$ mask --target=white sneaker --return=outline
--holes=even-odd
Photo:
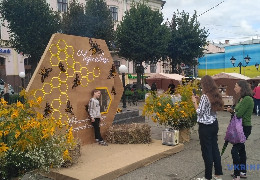
[[[213,180],[222,180],[222,178],[220,176],[212,175]]]
[[[234,177],[236,176],[233,176],[233,180],[240,180],[240,176]]]
[[[204,177],[202,178],[198,178],[195,180],[209,180]]]

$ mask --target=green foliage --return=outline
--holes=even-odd
[[[10,45],[15,48],[18,52],[22,52],[25,54],[29,54],[33,60],[32,63],[33,68],[35,68],[43,53],[49,41],[52,34],[57,32],[60,28],[60,18],[58,14],[51,10],[49,6],[45,0],[3,0],[0,7],[0,12],[2,16],[3,20],[8,21],[8,25],[10,36]]]
[[[168,48],[168,55],[171,59],[171,63],[174,69],[178,63],[179,64],[183,63],[190,66],[196,64],[195,58],[203,56],[203,53],[204,47],[207,43],[208,31],[203,28],[200,27],[200,23],[197,21],[197,17],[196,12],[191,16],[187,13],[183,11],[181,12],[177,11],[177,14],[175,11],[171,21],[169,24],[170,29],[171,33],[171,36]]]
[[[84,11],[84,6],[76,1],[74,0],[70,3],[68,10],[68,11],[63,14],[62,25],[62,27],[63,33],[73,35],[82,36],[86,36],[87,27],[85,14]]]
[[[111,47],[111,42],[114,41],[114,23],[112,19],[111,13],[107,6],[106,2],[103,0],[92,0],[86,1],[86,5],[85,7],[76,0],[73,0],[70,4],[67,12],[63,14],[62,27],[62,31],[66,34],[68,34],[80,36],[100,39],[104,39],[109,47]]]
[[[125,90],[125,94],[126,96],[130,96],[134,94],[134,92],[130,90]]]
[[[114,41],[114,23],[112,19],[111,13],[105,1],[103,0],[88,0],[86,4],[85,13],[88,25],[87,32],[88,30],[88,37],[91,37],[100,39],[104,39],[109,47],[111,47],[111,42]]]
[[[153,11],[150,7],[143,3],[139,3],[132,6],[130,10],[126,12],[122,22],[118,26],[116,32],[116,42],[119,49],[119,55],[120,55],[130,60],[132,60],[136,63],[146,62],[151,63],[156,63],[166,52],[169,35],[168,28],[164,25],[162,25],[163,19],[162,14],[158,11]]]
[[[125,57],[126,59],[134,61],[135,64],[140,64],[143,62],[154,64],[158,61],[165,57],[167,51],[167,47],[169,36],[169,31],[165,24],[162,24],[163,20],[162,14],[158,11],[153,11],[150,7],[143,3],[138,3],[132,5],[131,9],[127,11],[124,17],[122,22],[118,26],[116,32],[116,45],[119,50],[119,55]],[[142,65],[141,68],[136,68],[137,76],[137,86],[139,90],[141,86],[141,74],[143,71]]]

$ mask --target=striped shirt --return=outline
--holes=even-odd
[[[208,124],[206,125],[211,124],[215,121],[217,116],[216,117],[216,112],[212,111],[211,110],[211,104],[207,95],[203,94],[201,97],[198,109],[196,110],[197,114],[197,122],[199,123],[206,124]]]

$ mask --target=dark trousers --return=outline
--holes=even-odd
[[[212,179],[212,172],[213,164],[214,162],[215,174],[216,175],[223,175],[222,169],[221,160],[220,154],[217,141],[218,141],[218,136],[217,138],[218,130],[218,122],[216,119],[212,124],[208,125],[202,124],[200,122],[199,127],[199,137],[201,146],[202,156],[204,161],[205,167],[205,178],[208,179]]]
[[[246,157],[245,144],[243,143],[236,143],[238,144],[234,144],[231,151],[234,167],[234,175],[236,176],[240,176],[240,172],[246,173]],[[244,135],[246,136],[246,140],[248,138],[251,133],[252,127],[253,126],[243,126]]]
[[[260,114],[260,99],[258,99],[254,98],[254,112],[257,113],[257,105],[258,107],[258,111],[259,109],[258,114],[259,116]]]
[[[92,122],[93,128],[94,126],[95,139],[98,139],[99,141],[103,141],[103,137],[102,139],[100,131],[100,125],[99,127],[100,123],[100,118],[95,118],[95,120],[96,121]]]

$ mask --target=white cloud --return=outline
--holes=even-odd
[[[167,18],[171,19],[174,12],[183,10],[191,14],[194,14],[194,10],[196,10],[198,15],[203,14],[197,18],[203,28],[209,29],[210,34],[208,38],[210,41],[214,41],[216,42],[220,41],[222,42],[226,39],[228,39],[235,43],[239,41],[244,41],[260,35],[260,2],[249,0],[223,0],[216,0],[212,1],[206,0],[167,0],[162,11],[165,19]]]

